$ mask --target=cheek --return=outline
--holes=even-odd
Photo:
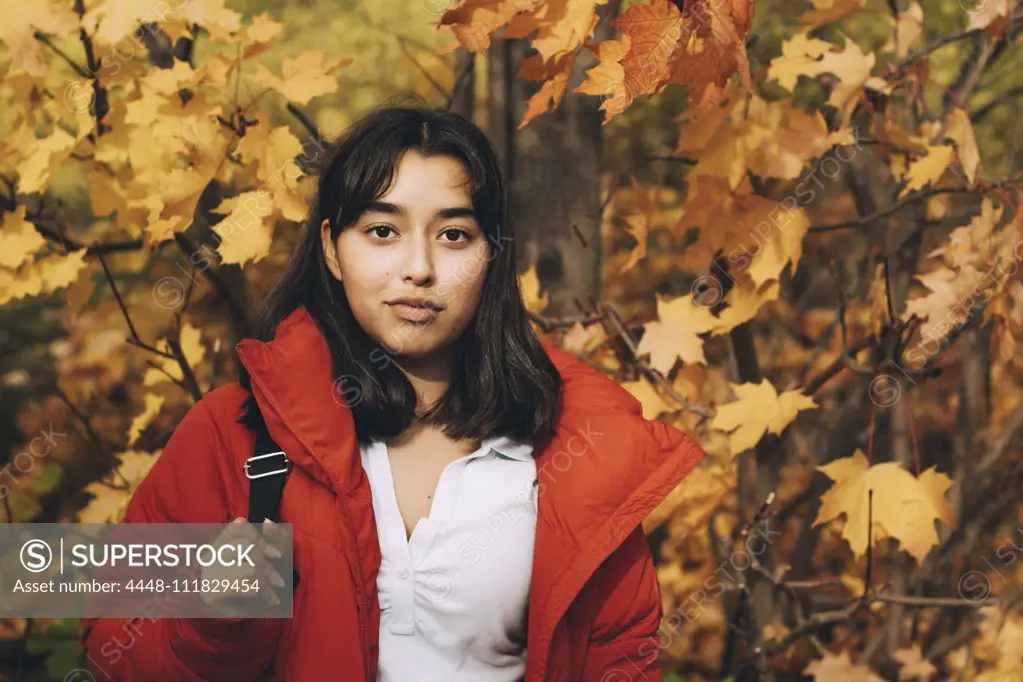
[[[481,293],[487,264],[485,260],[474,258],[466,258],[453,265],[441,279],[439,286],[439,300],[449,307],[474,307]]]

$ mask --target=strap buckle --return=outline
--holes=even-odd
[[[290,472],[291,465],[291,461],[282,450],[269,453],[248,458],[243,465],[243,469],[247,478],[252,479],[260,478],[268,476]],[[250,473],[250,463],[257,460],[263,460],[264,458],[279,456],[283,459],[282,468],[255,474]]]

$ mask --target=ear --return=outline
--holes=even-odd
[[[331,239],[330,230],[330,223],[328,219],[324,219],[320,227],[322,249],[327,267],[338,281],[342,281],[342,277],[338,257],[336,245]]]

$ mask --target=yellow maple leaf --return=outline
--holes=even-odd
[[[956,155],[971,185],[975,183],[981,161],[973,126],[968,112],[958,106],[952,108],[949,114],[947,129],[947,135],[955,141]]]
[[[912,191],[921,189],[938,181],[952,161],[955,149],[950,145],[930,145],[923,157],[913,160],[909,165],[903,178],[908,181],[899,194],[900,199]]]
[[[733,456],[753,447],[767,433],[780,435],[801,411],[818,408],[813,398],[797,390],[778,393],[770,381],[764,379],[758,384],[730,384],[738,400],[719,407],[711,424],[712,428],[731,433],[729,443]]]
[[[261,64],[256,63],[255,80],[265,86],[274,90],[297,104],[306,104],[313,98],[337,91],[339,85],[336,74],[340,68],[353,62],[352,58],[342,58],[324,62],[324,50],[304,51],[295,58],[286,57],[282,62],[282,78],[276,76]]]
[[[258,190],[243,193],[225,200],[212,211],[229,215],[213,227],[220,241],[216,251],[224,263],[241,265],[249,261],[257,261],[263,258],[269,253],[272,237],[272,222],[269,218],[273,212],[273,199],[271,193],[265,190]]]
[[[814,76],[820,73],[820,63],[825,54],[829,53],[835,46],[831,43],[821,39],[810,37],[808,33],[804,31],[786,40],[782,45],[782,54],[770,61],[766,78],[776,80],[784,89],[792,91],[795,87],[800,75]]]
[[[549,65],[543,65],[539,55],[534,55],[524,60],[520,67],[519,78],[542,81],[540,88],[529,98],[523,118],[516,128],[520,130],[536,117],[548,111],[557,109],[566,94],[568,82],[577,54],[572,52],[560,56]]]
[[[777,80],[785,89],[792,90],[800,76],[814,77],[824,73],[832,73],[837,79],[827,103],[846,113],[848,109],[862,93],[862,88],[869,78],[877,58],[872,54],[866,54],[851,39],[846,39],[844,49],[802,33],[795,36],[784,43],[782,49],[782,56],[771,60],[768,71],[768,78]]]
[[[984,276],[971,265],[965,265],[956,271],[943,267],[921,275],[916,275],[916,279],[929,290],[926,295],[913,298],[906,302],[902,317],[907,320],[914,315],[924,320],[920,327],[920,336],[927,340],[940,341],[969,320],[973,301],[972,291]]]
[[[937,668],[928,660],[924,658],[919,644],[915,644],[911,647],[900,649],[893,654],[892,658],[900,664],[899,675],[899,681],[917,680],[919,682],[929,682],[938,672]]]
[[[666,399],[658,391],[648,380],[622,382],[621,386],[639,400],[642,406],[644,419],[657,419],[661,413],[679,409],[678,405]]]
[[[709,309],[694,302],[691,294],[667,300],[657,294],[657,310],[658,320],[647,324],[642,338],[637,348],[639,355],[650,354],[650,365],[659,372],[667,373],[679,357],[686,363],[707,364],[703,351],[703,341],[699,335],[719,326],[719,320],[710,313]]]
[[[5,7],[3,21],[0,21],[0,41],[7,46],[6,55],[11,61],[8,67],[12,70],[23,70],[33,77],[44,77],[49,69],[43,44],[35,38],[36,31],[57,36],[65,36],[77,31],[79,20],[71,5],[61,0],[34,0],[30,2],[12,3]]]
[[[933,521],[940,520],[951,528],[955,525],[951,507],[944,493],[952,483],[948,476],[929,469],[918,478],[894,461],[871,465],[860,449],[850,457],[838,459],[817,468],[836,483],[820,497],[820,507],[814,526],[826,523],[844,514],[847,519],[841,533],[857,558],[867,552],[868,540],[874,545],[887,536],[898,540],[903,549],[919,561],[939,542]],[[872,517],[873,527],[868,530],[868,521]]]
[[[608,0],[565,0],[564,3],[543,3],[539,5],[534,15],[539,28],[536,35],[531,42],[531,46],[538,51],[545,62],[558,56],[576,51],[592,34],[598,20],[596,9],[599,5],[605,4]]]
[[[812,675],[814,682],[884,682],[884,679],[874,674],[868,666],[854,664],[846,651],[842,651],[838,656],[825,651],[822,658],[810,661],[804,670],[802,674]]]
[[[18,166],[19,181],[18,190],[23,193],[33,193],[42,192],[49,180],[52,168],[68,156],[76,142],[75,138],[60,128],[54,128],[53,132],[46,138],[36,140]]]
[[[600,109],[606,113],[602,124],[606,124],[615,116],[625,111],[631,103],[634,97],[632,89],[627,86],[625,70],[621,62],[629,51],[631,38],[627,34],[623,34],[619,39],[603,41],[589,48],[595,53],[598,63],[585,72],[585,80],[572,91],[601,97]]]
[[[450,27],[460,45],[470,52],[483,53],[489,48],[491,34],[505,26],[521,12],[528,12],[515,30],[510,27],[505,31],[505,38],[523,38],[537,29],[536,21],[531,11],[536,3],[531,0],[465,0],[445,12],[438,23],[439,26]]]
[[[0,250],[0,266],[15,269],[28,260],[45,244],[45,239],[41,236],[32,223],[26,220],[26,209],[24,205],[19,205],[14,211],[5,213],[0,228],[0,242],[3,246]]]
[[[69,286],[78,279],[85,267],[86,248],[64,254],[51,254],[34,262],[26,263],[16,271],[0,267],[0,304],[16,299],[50,293]]]
[[[999,241],[995,236],[995,229],[1001,219],[1004,207],[995,205],[988,195],[982,199],[980,213],[972,218],[968,225],[958,227],[949,234],[948,243],[937,248],[928,253],[929,257],[941,256],[945,263],[951,267],[960,268],[968,265],[985,266],[988,260],[999,249]],[[1012,230],[1005,230],[1006,236],[1011,235]]]

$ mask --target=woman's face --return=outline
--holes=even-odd
[[[491,249],[472,208],[469,177],[459,162],[449,157],[424,157],[411,150],[400,160],[392,186],[351,225],[341,231],[335,243],[331,243],[328,220],[321,224],[321,236],[328,266],[335,277],[342,282],[350,307],[362,328],[391,352],[409,358],[425,358],[448,347],[466,329],[478,306]]]

